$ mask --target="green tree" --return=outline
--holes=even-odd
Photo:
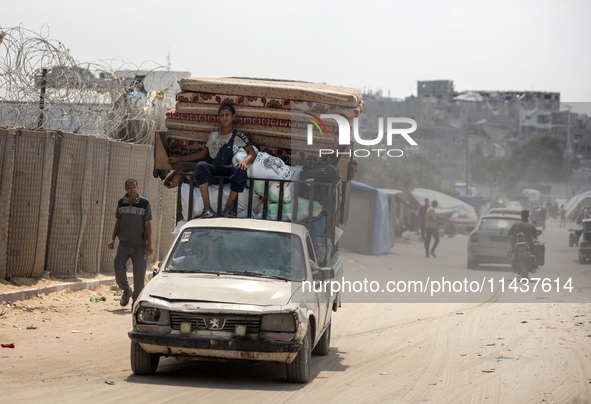
[[[506,193],[511,193],[513,184],[515,184],[518,178],[517,173],[510,169],[509,159],[500,157],[489,156],[487,157],[483,157],[471,159],[471,171],[472,183],[482,184],[491,187],[496,187]]]
[[[533,137],[525,144],[516,148],[508,160],[509,168],[514,172],[522,179],[528,180],[534,183],[546,180],[561,180],[567,175],[568,169],[565,164],[564,157],[564,150],[560,139],[550,134],[544,133]]]
[[[356,158],[359,163],[358,180],[374,187],[381,188],[388,188],[406,190],[411,190],[417,187],[435,189],[439,187],[436,179],[439,171],[437,166],[428,159],[420,155],[413,155],[412,157],[390,158],[386,159],[380,158]]]

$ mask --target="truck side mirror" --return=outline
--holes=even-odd
[[[155,277],[158,273],[160,270],[162,263],[162,261],[158,261],[157,266],[158,267],[154,267],[152,276]]]
[[[334,268],[332,267],[320,267],[318,270],[318,277],[317,279],[321,281],[333,279],[335,277]]]

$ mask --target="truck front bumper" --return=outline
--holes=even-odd
[[[191,359],[208,358],[269,361],[289,363],[294,359],[302,346],[302,341],[266,341],[187,336],[171,335],[130,331],[128,334],[131,340],[140,344],[147,353]]]

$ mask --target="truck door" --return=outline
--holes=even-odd
[[[316,297],[318,304],[318,316],[317,333],[316,337],[318,337],[323,328],[327,325],[330,320],[332,304],[330,297],[330,288],[325,286],[322,281],[314,280],[314,290],[317,290]],[[310,235],[307,233],[306,242],[308,255],[312,261],[317,262],[314,247]]]

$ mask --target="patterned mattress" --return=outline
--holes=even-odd
[[[234,127],[249,136],[254,134],[302,136],[307,137],[307,123],[303,122],[295,122],[279,120],[273,120],[256,118],[255,120],[251,121],[246,118],[242,119],[237,117],[235,121]],[[166,128],[202,132],[209,132],[221,125],[214,120],[217,116],[199,116],[200,120],[182,119],[167,116],[165,123]],[[314,141],[327,137],[325,133],[321,134],[316,126],[312,126],[313,130]],[[328,133],[335,141],[338,137],[338,128],[334,127],[327,127]]]
[[[253,96],[234,95],[222,94],[213,94],[198,92],[180,92],[176,94],[177,106],[179,110],[179,104],[197,103],[214,105],[218,106],[225,103],[228,103],[238,107],[267,108],[277,110],[289,110],[309,112],[316,114],[338,114],[348,118],[353,118],[359,116],[363,110],[364,106],[364,101],[360,101],[355,104],[348,107],[344,104],[340,105],[284,99]]]
[[[181,91],[187,91],[217,94],[262,97],[326,103],[350,103],[352,107],[356,106],[361,99],[361,93],[359,89],[315,83],[293,81],[265,80],[246,78],[183,78],[180,82]]]
[[[181,92],[177,93],[176,109],[167,112],[165,123],[167,130],[162,136],[162,142],[158,146],[161,156],[163,147],[168,156],[178,156],[192,154],[206,143],[210,131],[219,126],[218,117],[219,106],[224,103],[230,103],[236,107],[235,128],[244,132],[258,149],[279,157],[289,165],[311,166],[320,161],[331,161],[335,157],[330,155],[319,157],[318,149],[334,149],[338,147],[338,124],[330,118],[323,122],[326,128],[325,134],[319,131],[313,124],[314,145],[307,145],[307,128],[313,118],[304,112],[312,113],[317,116],[321,114],[338,114],[348,119],[351,126],[355,117],[359,116],[364,106],[359,89],[312,83],[228,78],[192,78],[180,80]]]
[[[280,133],[296,133],[307,134],[307,126],[311,123],[308,121],[294,121],[287,119],[264,118],[244,116],[237,116],[234,120],[234,126],[246,133],[262,130],[273,131]],[[184,129],[179,125],[185,125],[192,130],[195,128],[204,128],[203,130],[210,131],[219,126],[218,115],[190,114],[181,114],[172,110],[167,112],[166,117],[165,124],[167,128]],[[335,122],[332,126],[328,121],[325,123],[326,133],[338,137],[338,127]],[[315,125],[313,125],[314,134],[319,136],[321,135]],[[196,126],[192,124],[200,124]]]
[[[313,117],[302,111],[282,109],[261,108],[246,106],[236,106],[236,122],[247,118],[251,120],[258,118],[276,120],[296,121],[309,123],[309,119]],[[203,115],[207,115],[214,116],[217,121],[219,107],[216,105],[197,103],[191,103],[177,102],[175,110],[172,110],[172,115],[176,114]],[[324,122],[327,127],[332,126],[337,127],[336,121],[332,119],[326,119]],[[189,120],[199,120],[196,116],[189,116]],[[353,120],[348,118],[349,125],[353,125]]]

